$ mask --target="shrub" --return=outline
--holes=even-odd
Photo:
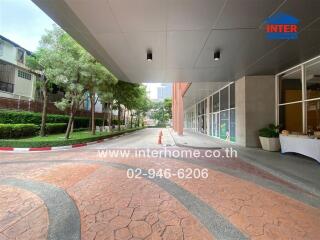
[[[46,126],[46,133],[49,134],[64,133],[66,131],[67,125],[66,123],[47,123]]]
[[[37,134],[39,129],[39,128],[37,125],[33,124],[0,124],[0,138],[2,139],[19,138],[33,136]]]
[[[279,126],[275,126],[274,124],[270,124],[268,127],[260,129],[259,132],[259,136],[269,138],[275,138],[279,137]]]
[[[0,124],[23,124],[27,123],[40,125],[41,123],[41,113],[32,112],[18,111],[13,111],[1,110],[0,113]],[[69,119],[69,115],[48,114],[47,117],[47,123],[68,123]],[[74,126],[74,128],[87,128],[89,125],[90,119],[87,117],[75,117]],[[96,125],[98,126],[102,125],[102,119],[97,118],[95,121],[96,121]]]

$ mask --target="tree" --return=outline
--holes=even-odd
[[[135,101],[136,104],[135,107],[136,112],[137,116],[137,125],[140,126],[140,119],[141,117],[145,117],[146,113],[151,109],[151,102],[147,96],[147,94],[146,87],[140,85],[138,90],[138,96]]]
[[[83,50],[81,46],[67,34],[65,32],[59,39],[57,53],[60,59],[59,64],[56,70],[59,72],[58,76],[55,81],[60,86],[64,88],[65,94],[61,101],[55,103],[58,108],[62,110],[68,109],[69,113],[69,119],[65,137],[68,140],[73,126],[75,114],[85,99],[83,94],[85,89],[83,85],[83,78],[87,77],[85,70],[85,68],[80,60],[83,54]]]
[[[37,84],[40,89],[43,98],[42,115],[40,130],[40,136],[42,137],[46,135],[47,106],[48,104],[48,94],[55,80],[59,74],[59,71],[57,71],[58,64],[60,60],[58,52],[56,51],[61,37],[64,33],[60,28],[54,25],[53,30],[47,31],[40,41],[39,47],[32,55],[27,57],[26,65],[40,74],[40,81],[37,81]]]
[[[165,99],[164,100],[164,106],[165,112],[169,114],[169,119],[172,119],[172,100],[171,98],[167,98]]]
[[[99,89],[107,90],[106,87],[116,83],[117,80],[106,68],[96,61],[96,59],[84,49],[82,51],[80,61],[82,65],[82,84],[87,92],[89,93],[90,100],[91,116],[91,130],[93,135],[95,135],[96,126],[95,125],[95,106],[100,96],[106,96],[107,93],[105,93]],[[98,90],[100,93],[96,99]]]
[[[139,86],[138,84],[121,81],[120,81],[115,85],[114,90],[114,96],[118,111],[118,130],[120,130],[121,120],[121,112],[122,110],[121,105],[124,106],[128,106],[132,109],[133,105],[134,98],[138,96],[138,94],[137,90]]]
[[[158,125],[165,125],[172,117],[172,111],[171,109],[172,103],[171,99],[165,99],[164,101],[158,102],[154,102],[152,108],[152,113],[151,118],[156,120]]]

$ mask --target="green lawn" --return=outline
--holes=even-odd
[[[108,138],[130,132],[132,132],[143,128],[133,128],[131,129],[127,129],[119,131],[115,131],[111,133],[101,132],[103,133],[97,132],[96,135],[92,135],[91,132],[87,131],[74,132],[68,140],[64,139],[64,134],[57,134],[51,135],[44,137],[39,137],[39,136],[20,139],[0,139],[0,147],[28,148],[33,147],[61,146],[90,142]]]

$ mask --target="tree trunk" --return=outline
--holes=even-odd
[[[47,93],[48,89],[47,91],[47,86],[45,85],[42,90],[43,96],[43,103],[42,116],[40,132],[40,136],[43,137],[46,135],[46,128],[47,112],[48,97]]]
[[[140,125],[140,115],[138,113],[137,118],[137,124],[139,128]]]
[[[133,127],[133,115],[131,111],[130,113],[131,116],[130,121],[130,125],[132,129]]]
[[[103,130],[105,127],[106,113],[106,105],[104,102],[103,107]]]
[[[121,107],[119,103],[118,108],[118,131],[122,130],[121,129]]]
[[[90,94],[91,110],[91,130],[93,135],[97,134],[96,133],[95,118],[95,94],[91,93],[93,94]]]
[[[74,119],[74,114],[72,110],[69,117],[69,119],[68,124],[65,136],[65,139],[69,139],[70,138],[70,134],[71,132]]]
[[[126,114],[127,110],[125,108],[124,112],[124,116],[123,114],[124,120],[124,125],[126,125]]]
[[[109,117],[108,122],[110,133],[113,129],[112,128],[113,114],[112,109],[112,105],[110,102],[108,106],[109,112]]]

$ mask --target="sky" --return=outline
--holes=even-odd
[[[54,22],[44,13],[30,0],[0,0],[0,34],[13,41],[20,45],[26,49],[31,51],[35,51],[38,45],[38,43],[41,37],[45,32],[45,29],[51,29]]]
[[[22,47],[28,50],[33,51],[37,50],[38,43],[44,33],[46,29],[51,29],[54,21],[50,18],[30,0],[0,0],[0,34],[18,44]],[[148,83],[146,84],[150,99],[157,99],[157,87],[161,85],[160,83]]]

